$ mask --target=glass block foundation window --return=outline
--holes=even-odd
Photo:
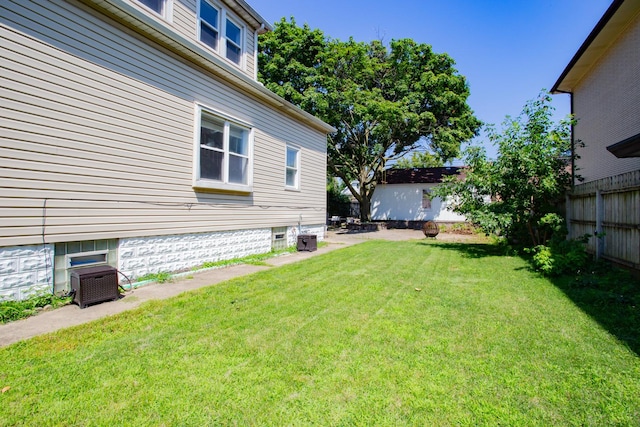
[[[70,289],[70,274],[75,269],[88,267],[98,265],[109,265],[117,268],[118,256],[118,239],[109,239],[107,240],[96,240],[69,242],[55,244],[54,261],[54,292],[58,294],[67,293]]]
[[[287,227],[273,227],[272,230],[272,250],[282,250],[287,249]]]

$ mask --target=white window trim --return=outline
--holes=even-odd
[[[196,30],[197,32],[196,36],[199,43],[203,45],[207,49],[219,53],[220,49],[220,45],[222,40],[222,19],[223,11],[221,6],[217,3],[213,1],[209,0],[203,0],[210,4],[214,8],[218,11],[218,28],[215,30],[218,31],[217,49],[213,49],[212,47],[205,43],[201,39],[201,26],[203,21],[201,17],[201,0],[197,0],[197,26]],[[205,25],[209,25],[208,23]]]
[[[216,1],[212,0],[202,0],[207,2],[219,11],[218,35],[218,48],[214,49],[210,46],[201,41],[201,29],[200,0],[197,0],[197,39],[199,43],[207,49],[216,53],[228,62],[241,69],[246,71],[247,39],[247,28],[243,21],[232,14],[228,12],[226,8]],[[241,52],[239,64],[227,58],[227,41],[226,32],[227,20],[231,21],[240,28],[241,33],[240,46]]]
[[[140,1],[136,0],[134,3],[144,10],[149,12],[156,16],[160,17],[169,22],[173,22],[173,0],[162,0],[163,5],[161,13],[159,13],[152,9],[147,6]]]
[[[224,30],[225,32],[223,37],[224,43],[224,52],[223,56],[227,61],[244,70],[246,62],[245,58],[246,56],[246,37],[247,31],[246,27],[242,22],[234,16],[230,14],[225,11],[224,16]],[[240,37],[240,42],[239,46],[241,50],[239,63],[234,62],[227,57],[227,42],[236,43],[233,41],[227,40],[226,36],[226,32],[227,20],[231,21],[235,25],[239,28],[241,32]]]
[[[301,162],[301,148],[292,144],[286,144],[285,149],[285,154],[284,165],[285,175],[284,179],[285,183],[285,189],[289,190],[293,190],[300,191],[300,178],[301,172],[300,168]],[[289,149],[293,149],[297,152],[295,169],[296,167],[296,177],[295,181],[294,186],[287,185],[287,173],[286,173],[289,168],[287,164],[287,153]]]
[[[196,104],[195,109],[194,143],[193,162],[193,182],[192,186],[194,189],[213,190],[217,190],[225,192],[232,192],[249,193],[253,192],[254,136],[254,130],[252,126],[247,123],[220,112],[213,108],[198,104]],[[200,177],[200,143],[201,121],[203,111],[216,117],[225,122],[224,154],[223,169],[223,181],[217,181]],[[248,133],[247,138],[248,147],[247,184],[232,183],[228,182],[229,147],[228,134],[228,130],[229,125],[235,125],[246,129]]]

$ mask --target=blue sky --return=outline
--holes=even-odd
[[[403,38],[411,38],[417,42],[430,44],[436,52],[447,53],[455,60],[458,71],[468,79],[471,94],[468,102],[478,118],[486,123],[501,124],[506,115],[517,116],[526,101],[535,97],[542,88],[550,89],[563,70],[610,4],[612,0],[437,0],[395,0],[391,1],[369,0],[248,0],[249,4],[271,24],[283,17],[294,17],[298,25],[306,23],[312,28],[319,28],[326,36],[346,41],[350,36],[359,41],[369,41],[380,38],[386,41]],[[555,95],[553,104],[556,109],[556,120],[570,113],[568,95]],[[487,145],[490,156],[495,156],[495,150]],[[478,142],[484,142],[482,135]]]

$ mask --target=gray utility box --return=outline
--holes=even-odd
[[[297,251],[317,251],[317,236],[308,234],[302,234],[297,236]]]
[[[88,304],[110,300],[115,301],[120,297],[119,293],[117,275],[117,270],[111,266],[103,265],[101,266],[89,267],[76,270],[71,272],[71,289],[75,292],[74,297],[74,302],[78,304],[81,308],[85,308]]]

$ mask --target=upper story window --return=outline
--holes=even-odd
[[[241,65],[242,53],[242,28],[231,21],[232,20],[226,19],[226,57],[230,60],[238,65]]]
[[[299,187],[299,149],[295,148],[296,147],[287,146],[286,151],[286,179],[285,183],[286,187],[298,189]]]
[[[219,18],[220,12],[208,2],[204,0],[200,0],[200,40],[214,50],[218,50],[219,38]]]
[[[225,9],[217,6],[209,0],[199,0],[199,40],[206,45],[238,66],[242,66],[242,62],[244,50],[244,36],[245,30],[243,26],[229,17]]]
[[[252,169],[252,147],[251,140],[252,132],[249,127],[229,120],[199,107],[199,133],[197,155],[195,167],[195,187],[245,192],[251,191]]]
[[[169,10],[171,6],[171,0],[137,0],[137,2],[142,4],[156,13],[166,18],[167,18],[169,14]]]

